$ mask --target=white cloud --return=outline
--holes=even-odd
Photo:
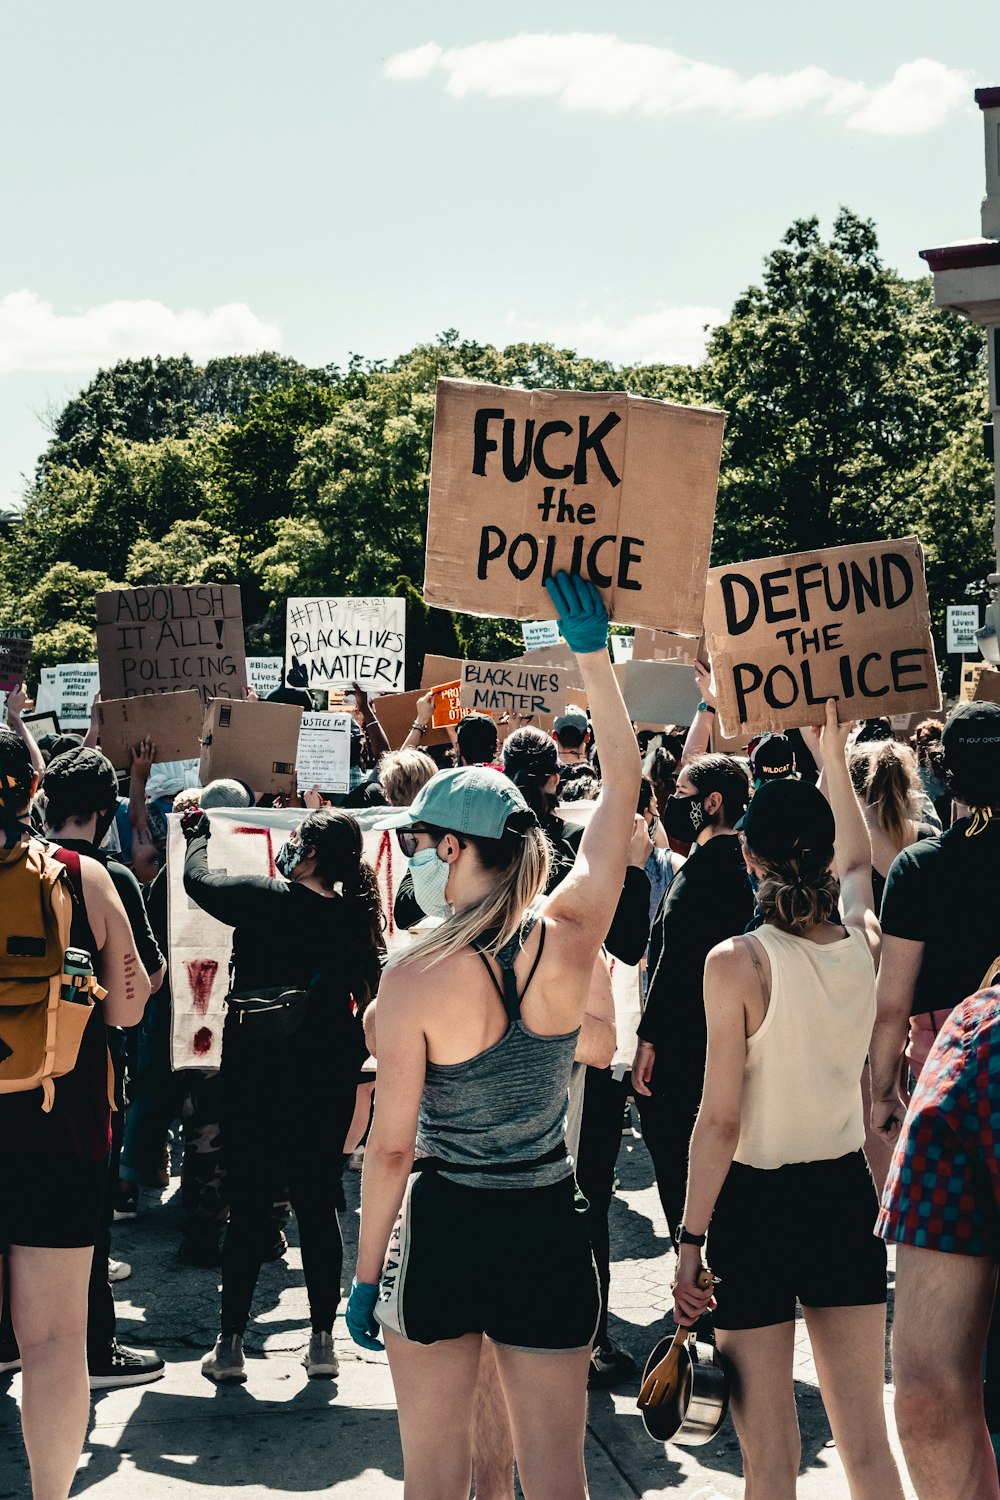
[[[890,81],[870,91],[865,101],[847,117],[848,127],[881,134],[911,134],[936,128],[943,124],[950,112],[969,100],[968,76],[933,60],[922,58],[900,66]]]
[[[188,354],[199,362],[215,356],[278,348],[282,339],[280,327],[262,320],[244,303],[227,304],[204,312],[193,308],[175,312],[154,300],[116,301],[82,311],[62,314],[32,291],[22,290],[0,297],[0,374],[24,371],[88,371],[126,358]]]
[[[661,304],[645,312],[628,318],[620,323],[612,323],[597,314],[555,326],[521,322],[522,337],[542,339],[560,348],[572,348],[584,356],[607,359],[617,364],[647,363],[698,364],[704,353],[709,330],[726,320],[726,314],[716,308],[707,306],[669,306]],[[519,337],[516,328],[520,320],[513,314],[507,314],[507,329],[510,340]]]
[[[564,109],[618,113],[634,110],[653,117],[704,109],[745,118],[763,118],[796,112],[814,104],[843,117],[850,128],[881,134],[912,134],[936,128],[967,98],[971,87],[969,75],[926,58],[901,65],[891,80],[876,87],[838,77],[815,65],[783,74],[762,73],[743,78],[732,69],[691,59],[669,48],[624,41],[612,34],[576,33],[531,33],[444,50],[435,41],[391,57],[385,67],[385,77],[395,80],[423,79],[440,69],[446,76],[445,91],[459,98],[478,93],[493,98],[555,98]]]

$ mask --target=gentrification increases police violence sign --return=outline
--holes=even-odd
[[[930,626],[922,550],[915,537],[899,540],[828,549],[713,568],[709,571],[705,616],[706,638],[716,679],[719,717],[725,736],[747,738],[758,732],[823,723],[826,698],[837,697],[841,721],[940,708],[941,698]]]
[[[426,603],[476,614],[532,620],[553,619],[554,612],[543,581],[560,570],[581,574],[599,588],[612,620],[700,635],[724,422],[723,412],[610,393],[521,390],[454,380],[438,380],[433,440],[424,589]]]
[[[288,599],[286,621],[286,669],[298,665],[306,668],[309,688],[350,688],[354,683],[371,692],[401,691],[404,685],[405,627],[405,600],[398,597],[313,597]]]
[[[240,586],[205,584],[185,587],[169,586],[103,591],[96,595],[98,656],[102,700],[114,700],[197,688],[205,704],[215,697],[242,699],[247,683]]]

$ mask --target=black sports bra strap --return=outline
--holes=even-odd
[[[525,984],[519,995],[513,964],[516,950],[510,943],[496,955],[503,983],[499,982],[486,954],[477,944],[475,949],[486,968],[492,983],[503,1003],[510,1023],[520,1018],[521,1003],[533,979],[543,953],[546,931],[546,924],[543,918],[539,923],[539,945]]]
[[[476,951],[488,973],[490,980],[506,1008],[507,1004],[505,994],[485,953],[482,949],[476,947]]]
[[[547,928],[544,918],[539,922],[539,942],[537,952],[526,981],[518,999],[518,1010],[534,977],[543,953]]]

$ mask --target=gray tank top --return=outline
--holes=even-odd
[[[568,1088],[579,1028],[566,1035],[542,1036],[529,1030],[520,1017],[520,1006],[538,966],[544,946],[545,924],[542,920],[538,953],[522,992],[518,994],[512,965],[536,922],[533,916],[497,954],[502,984],[484,952],[479,952],[508,1015],[508,1029],[500,1040],[475,1057],[453,1065],[428,1062],[418,1121],[417,1152],[431,1157],[440,1176],[468,1186],[507,1189],[548,1186],[572,1175],[573,1163],[565,1153],[564,1134]]]

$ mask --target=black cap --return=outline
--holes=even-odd
[[[0,824],[13,823],[28,801],[34,773],[30,753],[24,741],[8,729],[0,727]]]
[[[88,817],[95,812],[109,810],[117,806],[118,790],[118,776],[110,760],[96,749],[80,746],[68,750],[53,758],[47,769],[44,784],[49,806],[48,820],[51,826],[58,826],[69,817]]]
[[[835,838],[835,820],[829,804],[819,790],[811,783],[786,777],[768,780],[754,793],[747,810],[734,827],[742,832],[751,851],[769,863],[780,866],[792,860],[814,855],[818,864],[827,861],[832,851]]]
[[[947,719],[941,738],[947,769],[959,779],[986,777],[991,780],[1000,780],[1000,705],[989,701],[970,701],[958,704]]]
[[[749,745],[749,759],[752,779],[757,787],[769,780],[790,777],[796,775],[796,762],[792,741],[782,733],[764,733]]]

